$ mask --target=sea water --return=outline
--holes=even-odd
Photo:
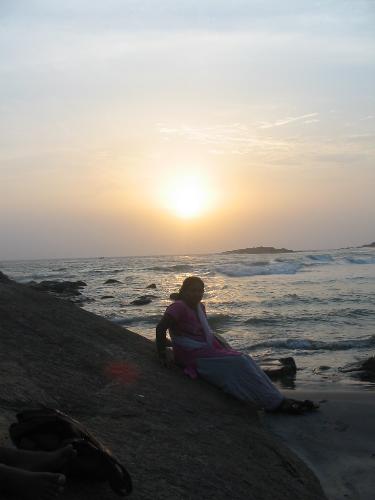
[[[237,349],[252,356],[259,362],[265,359],[293,356],[299,368],[295,380],[284,381],[284,385],[299,388],[329,388],[334,384],[343,389],[375,390],[375,382],[362,381],[341,370],[348,364],[375,354],[375,248],[339,250],[255,255],[224,254],[73,259],[29,261],[0,261],[0,270],[20,282],[51,280],[81,280],[88,284],[83,290],[82,307],[149,338],[154,339],[155,326],[170,302],[169,294],[178,290],[183,279],[190,275],[198,275],[206,282],[204,301],[212,328],[221,334]],[[130,303],[142,295],[151,295],[151,304],[136,306]],[[154,290],[145,288],[152,283],[157,286]],[[105,283],[109,279],[116,279],[115,283]]]

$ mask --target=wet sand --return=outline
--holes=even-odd
[[[375,496],[375,392],[305,391],[285,391],[289,397],[301,399],[311,399],[321,403],[320,410],[306,415],[293,417],[282,415],[274,415],[264,414],[263,419],[265,426],[275,434],[305,462],[317,475],[326,494],[330,500],[373,500]]]

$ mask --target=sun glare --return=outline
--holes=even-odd
[[[212,194],[203,178],[200,178],[198,174],[193,176],[183,176],[176,178],[165,187],[163,195],[164,205],[167,209],[178,217],[185,219],[189,219],[198,217],[208,210],[212,200]]]

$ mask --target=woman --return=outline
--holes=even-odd
[[[156,328],[156,339],[158,355],[161,363],[165,366],[169,365],[166,348],[167,344],[166,333],[169,329],[175,362],[184,368],[184,372],[192,378],[199,376],[228,393],[241,400],[251,402],[268,411],[279,411],[298,414],[318,407],[310,401],[299,401],[285,398],[273,384],[268,377],[256,364],[250,356],[241,353],[231,348],[229,344],[213,333],[207,322],[205,308],[201,302],[204,292],[204,282],[198,277],[192,276],[185,279],[178,294],[172,294],[173,303],[167,308],[163,317]]]

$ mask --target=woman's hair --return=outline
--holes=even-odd
[[[204,287],[204,283],[202,279],[196,276],[190,276],[186,278],[185,278],[180,289],[178,293],[175,292],[170,295],[170,299],[173,300],[178,300],[182,299],[185,292],[191,285],[198,283],[202,286],[202,289]]]

